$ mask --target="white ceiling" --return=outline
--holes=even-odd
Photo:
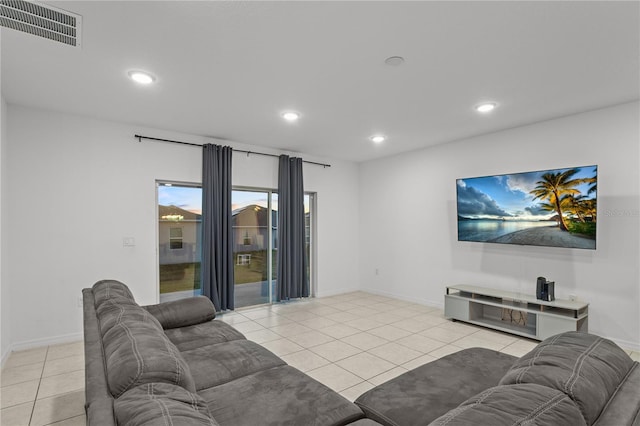
[[[2,94],[7,102],[292,151],[345,160],[364,161],[507,128],[639,99],[640,3],[604,1],[588,2],[363,2],[72,1],[47,3],[83,16],[82,49],[77,49],[6,28],[2,28]],[[145,69],[157,75],[156,84],[140,88],[126,77],[130,69]],[[487,116],[476,113],[472,106],[483,100],[495,100],[500,106]],[[286,108],[302,112],[302,118],[295,124],[285,123],[279,115]],[[395,67],[384,65],[385,58],[396,55],[405,57],[405,64]],[[367,137],[378,132],[389,136],[385,143],[375,146]]]

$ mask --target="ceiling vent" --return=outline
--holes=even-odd
[[[82,17],[78,15],[46,5],[29,2],[22,0],[0,0],[0,25],[6,27],[41,37],[75,47],[81,47],[80,36]]]

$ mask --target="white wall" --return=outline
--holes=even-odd
[[[7,181],[5,176],[7,173],[7,158],[6,154],[7,136],[7,106],[3,97],[0,94],[0,361],[1,365],[6,360],[10,349],[11,336],[10,319],[10,297],[8,281],[5,277],[7,270],[7,263],[3,260],[7,252],[5,239],[6,219],[5,211],[7,204],[5,200]]]
[[[365,290],[442,306],[445,286],[464,283],[504,289],[531,294],[535,293],[535,278],[542,275],[556,282],[556,298],[566,298],[572,293],[590,303],[589,331],[614,339],[626,348],[640,348],[639,228],[640,214],[639,167],[639,103],[632,103],[512,129],[366,163],[360,164],[360,254],[361,258],[360,283]],[[456,178],[586,165],[598,164],[598,228],[597,251],[585,250],[458,242],[456,223]]]
[[[77,305],[82,289],[103,278],[119,279],[129,285],[140,304],[156,303],[158,299],[157,278],[155,180],[201,182],[201,152],[199,148],[154,142],[138,142],[132,137],[135,133],[197,143],[216,142],[199,137],[8,105],[8,174],[10,178],[5,200],[10,227],[3,229],[10,248],[5,257],[11,266],[7,279],[12,292],[12,345],[13,349],[80,338],[82,329],[82,309]],[[305,190],[318,192],[318,295],[333,294],[357,289],[358,259],[349,245],[358,240],[358,166],[352,163],[323,159],[308,159],[332,163],[332,168],[304,165]],[[277,188],[277,158],[235,154],[233,164],[233,185]],[[122,237],[134,237],[136,246],[123,247]],[[265,151],[261,148],[231,143],[235,148]]]

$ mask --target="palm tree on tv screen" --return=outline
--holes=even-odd
[[[566,201],[568,197],[572,197],[581,193],[575,187],[585,182],[585,179],[571,179],[575,174],[579,172],[579,169],[569,169],[560,173],[554,173],[552,172],[543,174],[540,181],[536,182],[536,187],[529,192],[534,196],[534,200],[539,199],[543,200],[545,199],[549,201],[548,206],[552,206],[559,216],[558,220],[560,229],[564,231],[568,231],[563,212],[563,204],[566,205]]]

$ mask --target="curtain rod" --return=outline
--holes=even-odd
[[[199,144],[179,141],[159,138],[143,136],[137,134],[133,136],[140,142],[144,139],[154,141],[164,142],[185,145],[191,146],[202,147],[203,145]],[[237,149],[233,149],[234,152],[246,153],[248,155],[253,154],[272,157],[279,158],[279,155],[272,154],[252,151],[241,150]],[[325,168],[332,165],[304,160],[302,161],[305,163],[321,166]]]

